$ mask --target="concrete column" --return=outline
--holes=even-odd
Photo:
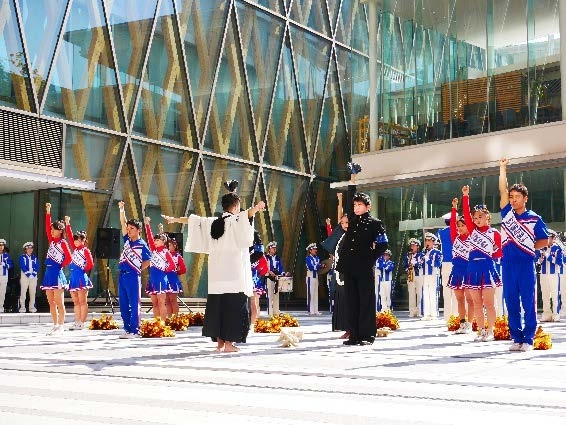
[[[377,84],[378,80],[377,69],[377,31],[378,27],[377,18],[377,0],[366,0],[368,7],[369,44],[369,91],[370,103],[369,107],[370,111],[369,127],[370,137],[370,151],[375,151],[377,146],[378,132],[378,115],[377,92]]]
[[[559,0],[559,19],[560,41],[560,64],[561,82],[562,80],[561,89],[561,96],[562,118],[563,121],[566,113],[566,0]]]

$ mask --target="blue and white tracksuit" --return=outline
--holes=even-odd
[[[8,253],[2,252],[0,255],[0,312],[4,312],[4,308],[5,295],[6,293],[9,274],[10,269],[13,269],[13,263]]]
[[[319,256],[308,255],[305,260],[307,269],[306,277],[307,295],[307,309],[309,310],[309,314],[318,314],[318,286],[319,284],[318,277],[319,276],[318,272],[322,267],[322,265]]]
[[[21,271],[20,282],[20,288],[21,286],[19,306],[20,312],[25,312],[25,300],[28,289],[30,298],[29,307],[30,312],[37,312],[35,303],[37,283],[39,267],[39,258],[34,254],[28,255],[24,253],[19,256],[19,263]]]
[[[143,262],[151,259],[151,253],[147,244],[141,238],[134,241],[130,240],[127,234],[123,235],[124,247],[119,262],[119,267],[118,289],[119,295],[121,316],[124,324],[124,330],[129,333],[136,334],[139,332],[140,319],[141,277],[141,268]]]
[[[515,213],[510,204],[501,209],[502,222],[501,226],[503,255],[502,262],[502,273],[505,278],[505,283],[503,289],[505,301],[508,312],[508,321],[511,338],[516,343],[526,343],[532,345],[537,325],[535,297],[536,291],[535,258],[535,241],[548,238],[548,230],[542,218],[529,209],[519,215]],[[521,322],[521,306],[524,311],[524,326]]]
[[[391,311],[391,299],[393,275],[395,266],[395,263],[391,260],[386,260],[382,255],[376,262],[375,277],[376,307],[376,311]]]
[[[563,264],[563,253],[561,248],[556,242],[549,248],[544,248],[536,251],[536,260],[541,267],[540,274],[540,283],[543,306],[542,321],[558,321],[561,311],[560,298],[560,274],[562,274]]]
[[[424,263],[423,261],[423,316],[425,319],[438,318],[438,292],[440,281],[440,268],[442,264],[442,254],[436,247],[431,249],[425,249],[423,252]]]

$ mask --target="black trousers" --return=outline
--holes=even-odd
[[[346,290],[346,294],[348,309],[348,321],[351,340],[366,340],[373,339],[376,334],[376,300],[374,278],[373,270],[371,268],[365,269],[352,271],[344,273],[344,286]]]

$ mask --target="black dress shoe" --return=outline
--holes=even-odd
[[[355,345],[359,345],[361,341],[357,340],[347,339],[349,340],[343,341],[343,345],[350,346]]]
[[[374,343],[375,339],[374,337],[363,338],[359,343],[359,345],[363,346],[368,345],[372,345]]]

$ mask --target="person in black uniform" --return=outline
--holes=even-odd
[[[375,310],[376,300],[374,284],[374,273],[373,268],[376,261],[385,251],[388,247],[388,242],[383,223],[379,220],[370,216],[371,201],[368,195],[364,193],[355,193],[356,185],[348,185],[348,192],[353,202],[351,208],[348,212],[349,224],[343,239],[336,268],[343,277],[348,306],[348,318],[350,334],[349,339],[344,341],[343,345],[367,345],[373,343],[376,335],[376,323]],[[350,169],[361,171],[361,168],[356,164],[349,164]]]

